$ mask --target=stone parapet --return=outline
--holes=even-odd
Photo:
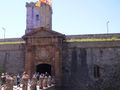
[[[0,45],[0,51],[4,51],[4,50],[8,51],[13,50],[24,50],[25,46],[24,44],[10,44],[6,45]]]
[[[23,39],[21,38],[8,38],[4,39],[0,39],[0,42],[14,42],[19,41],[23,41]]]
[[[35,3],[33,2],[28,3],[27,1],[26,6],[27,7],[34,7],[35,5]]]
[[[90,34],[76,35],[66,35],[66,38],[67,40],[72,39],[85,39],[96,38],[100,39],[101,38],[120,38],[120,33],[112,33],[110,34]]]
[[[69,42],[68,45],[70,48],[73,47],[86,48],[95,48],[106,47],[104,48],[111,47],[120,47],[120,41],[97,41],[99,42],[95,41],[97,42]]]

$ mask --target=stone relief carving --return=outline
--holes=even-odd
[[[38,53],[39,58],[48,58],[49,56],[49,52],[44,48],[40,48],[39,52]]]
[[[46,60],[50,58],[50,54],[49,50],[48,50],[44,47],[39,47],[38,49],[37,47],[36,54],[36,59],[42,60]]]

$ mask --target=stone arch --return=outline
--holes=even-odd
[[[52,71],[51,73],[52,66],[50,64],[42,63],[37,65],[36,66],[36,72],[37,72],[41,73],[39,74],[47,72],[48,73],[51,75]]]

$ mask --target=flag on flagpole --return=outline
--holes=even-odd
[[[47,1],[45,0],[40,0],[41,2],[47,4]]]
[[[40,2],[38,0],[35,5],[35,6],[40,7]]]
[[[48,0],[48,5],[52,6],[52,0]]]
[[[45,4],[49,4],[48,5],[52,6],[52,0],[41,0],[39,1]]]

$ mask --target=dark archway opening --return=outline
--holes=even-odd
[[[37,72],[41,73],[39,74],[44,73],[46,72],[51,75],[51,65],[47,64],[40,64],[36,66],[36,72]]]

